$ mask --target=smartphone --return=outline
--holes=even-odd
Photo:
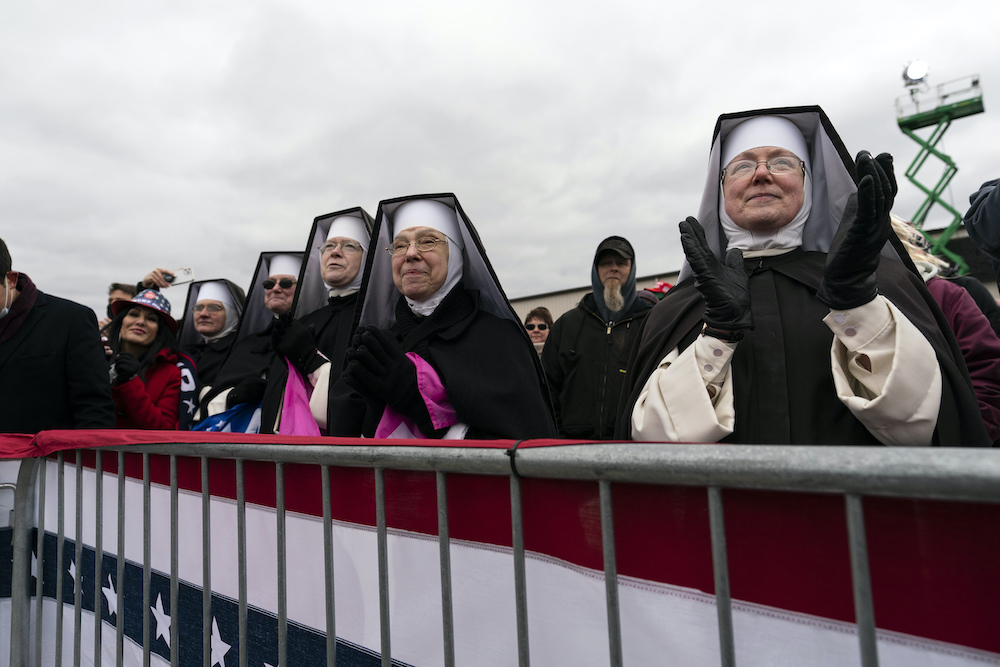
[[[171,271],[172,275],[166,275],[165,278],[172,286],[188,283],[194,281],[194,274],[192,268],[180,268]]]

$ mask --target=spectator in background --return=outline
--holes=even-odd
[[[586,295],[575,308],[563,314],[555,323],[541,356],[561,437],[591,440],[609,439],[614,436],[620,392],[625,377],[630,350],[643,320],[651,308],[651,304],[637,297],[633,247],[625,238],[613,236],[602,241],[596,249],[591,268],[592,293]]]
[[[970,195],[970,207],[964,217],[964,224],[971,240],[983,253],[989,257],[997,275],[997,284],[1000,289],[1000,186],[1000,179],[984,182],[978,191]]]
[[[123,300],[127,301],[133,298],[138,291],[135,285],[115,282],[110,284],[108,295],[108,302],[107,317],[101,320],[98,324],[102,336],[106,335],[107,329],[111,323],[112,319],[112,315],[110,309],[110,305],[116,301]]]
[[[981,414],[989,436],[994,443],[1000,440],[1000,341],[987,318],[970,294],[961,286],[950,280],[939,277],[939,272],[948,266],[947,262],[928,253],[924,236],[909,223],[892,214],[892,228],[900,239],[934,299],[941,308],[957,340],[970,375]]]
[[[536,307],[527,314],[524,324],[526,330],[538,355],[541,356],[544,345],[548,337],[550,329],[553,323],[551,313],[547,307]]]
[[[112,304],[113,321],[109,330],[109,341],[113,354],[111,368],[112,392],[117,412],[117,427],[122,428],[175,430],[179,427],[181,410],[182,370],[177,364],[183,361],[175,348],[176,321],[170,316],[170,302],[156,290],[148,289],[141,292],[130,301],[118,301]]]
[[[0,238],[0,432],[33,433],[47,429],[92,428],[113,428],[115,420],[107,367],[94,313],[88,307],[40,292],[26,274],[12,270],[12,258],[4,241]]]

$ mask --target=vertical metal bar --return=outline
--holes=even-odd
[[[126,555],[125,550],[125,479],[125,452],[121,450],[118,454],[118,509],[117,546],[116,591],[117,595],[116,616],[116,667],[123,667],[124,659],[124,592]]]
[[[57,517],[57,542],[56,609],[55,664],[62,667],[64,592],[65,542],[65,456],[63,451],[59,451],[57,455],[58,500]]]
[[[38,479],[38,502],[36,552],[37,557],[36,584],[35,594],[36,598],[35,652],[35,667],[41,667],[42,630],[43,626],[43,587],[45,520],[47,459],[42,456],[39,460]]]
[[[520,667],[528,667],[530,661],[525,561],[522,506],[521,497],[520,479],[516,474],[511,476],[512,541],[513,547],[515,596],[517,621],[518,658]]]
[[[237,505],[238,598],[239,658],[239,667],[247,667],[248,654],[247,637],[247,576],[246,553],[245,477],[243,459],[236,459]]]
[[[381,630],[381,662],[384,667],[391,667],[391,642],[388,581],[387,532],[385,494],[384,469],[376,467],[374,472],[376,503],[376,513],[378,554],[379,591]]]
[[[203,620],[202,624],[203,638],[202,646],[203,656],[203,667],[211,667],[212,599],[211,574],[211,527],[210,504],[209,471],[209,461],[208,457],[201,457],[202,522],[203,594],[202,608]]]
[[[287,667],[287,610],[286,543],[284,467],[284,462],[277,462],[275,466],[277,531],[277,584],[278,606],[278,653],[279,667]]]
[[[623,661],[622,654],[621,631],[617,579],[617,572],[614,525],[612,497],[610,482],[606,480],[599,480],[599,489],[605,581],[608,631],[610,658],[610,664],[615,667],[620,667]]]
[[[83,545],[83,483],[82,450],[77,450],[75,454],[76,462],[76,495],[75,551],[74,602],[74,667],[80,667],[81,663],[82,625],[82,567]]]
[[[446,667],[454,667],[455,659],[453,609],[448,506],[447,497],[447,479],[445,473],[437,470],[436,475],[437,509],[438,519],[440,566],[442,606],[442,616],[444,659]]]
[[[97,450],[95,454],[95,535],[94,558],[94,580],[93,584],[94,596],[94,667],[101,667],[102,661],[103,597],[102,591],[103,553],[103,452]]]
[[[862,497],[856,494],[845,494],[845,501],[856,617],[862,662],[862,667],[877,667],[878,661],[877,639],[870,574],[869,570]]]
[[[728,565],[728,561],[722,496],[720,487],[707,487],[714,577],[720,647],[720,662],[723,667],[732,667],[736,666]]]
[[[38,459],[30,458],[21,461],[14,493],[14,522],[12,534],[11,594],[10,635],[10,664],[20,667],[27,664],[30,642],[31,593],[29,583],[32,551],[31,536],[35,512],[34,499]]]
[[[326,600],[326,631],[327,667],[336,667],[336,638],[334,568],[331,489],[330,482],[330,466],[325,464],[321,466],[324,533],[325,590]]]
[[[143,643],[143,667],[150,667],[151,643],[151,593],[150,589],[151,575],[151,507],[150,463],[149,454],[142,453],[143,477]]]
[[[171,667],[179,667],[179,603],[179,559],[178,482],[178,459],[176,455],[170,455],[170,506],[171,510],[170,525],[170,617],[173,621],[170,625],[170,655]]]

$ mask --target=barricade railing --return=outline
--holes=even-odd
[[[237,517],[239,665],[247,666],[247,546],[245,461],[275,463],[276,545],[277,575],[278,665],[286,666],[288,641],[285,464],[317,466],[322,480],[324,587],[326,623],[326,665],[337,664],[337,611],[335,603],[330,469],[334,467],[369,468],[374,471],[381,647],[380,664],[393,665],[389,599],[385,471],[430,471],[435,477],[444,665],[456,665],[447,478],[455,473],[509,477],[518,663],[530,664],[529,627],[521,478],[596,481],[599,486],[600,533],[604,572],[609,664],[623,664],[612,488],[619,483],[698,487],[706,489],[721,665],[736,665],[722,489],[750,489],[843,495],[861,665],[867,667],[879,664],[862,497],[875,496],[1000,504],[1000,456],[989,450],[851,447],[840,448],[616,443],[558,445],[558,441],[529,442],[513,448],[438,447],[339,442],[335,445],[199,444],[183,443],[104,448],[95,459],[93,505],[85,508],[95,516],[93,550],[98,555],[104,554],[104,459],[117,452],[117,609],[123,609],[126,543],[125,486],[130,457],[141,457],[143,500],[143,609],[150,610],[151,525],[150,520],[151,456],[169,456],[170,530],[170,618],[178,618],[179,458],[200,460],[202,517],[202,631],[201,664],[212,667],[212,540],[209,483],[210,460],[235,460]],[[41,563],[46,542],[46,466],[57,465],[56,591],[63,592],[65,521],[75,521],[75,564],[83,563],[85,506],[82,450],[74,450],[75,516],[65,517],[67,452],[23,461],[17,482],[13,538],[10,665],[41,665],[42,645],[54,641],[55,665],[72,651],[75,665],[81,663],[81,646],[93,641],[93,664],[102,665],[102,624],[98,615],[93,638],[84,638],[81,621],[83,589],[80,576],[74,577],[73,647],[63,646],[63,594],[56,593],[55,631],[43,630],[43,567],[38,566],[33,590],[30,585],[33,547]],[[151,624],[148,612],[142,616],[142,664],[150,664]],[[121,612],[116,617],[116,664],[122,666],[125,620]],[[93,598],[102,600],[102,557],[94,557]],[[171,624],[169,646],[179,646],[179,623]],[[170,651],[171,665],[182,664],[178,649]]]

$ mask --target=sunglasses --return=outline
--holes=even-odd
[[[548,325],[544,323],[539,324],[528,324],[524,325],[526,330],[533,331],[536,327],[541,331],[547,331]]]
[[[277,285],[284,289],[289,289],[297,283],[294,279],[283,278],[278,281],[271,279],[263,280],[262,286],[267,290],[271,290]]]

